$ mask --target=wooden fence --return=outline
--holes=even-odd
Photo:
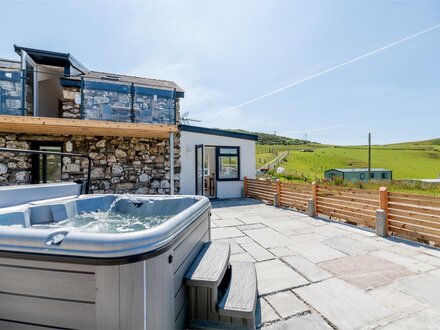
[[[313,201],[314,213],[327,216],[332,219],[342,220],[353,224],[366,226],[372,228],[376,228],[376,210],[385,210],[387,225],[387,230],[390,234],[421,242],[440,246],[440,197],[388,192],[384,186],[378,190],[369,190],[323,185],[290,183],[278,181],[259,180],[244,178],[244,190],[245,196],[255,198],[276,206],[294,208],[301,211],[306,212],[309,206],[309,201]]]

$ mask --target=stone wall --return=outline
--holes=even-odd
[[[18,134],[8,134],[0,133],[0,147],[31,149],[32,141],[58,141],[63,143],[63,151],[75,153],[88,154],[93,160],[91,175],[92,179],[91,192],[96,193],[127,193],[150,194],[170,194],[169,154],[170,148],[168,139],[152,139],[113,137],[67,136],[53,136]],[[0,185],[9,185],[31,183],[31,169],[32,165],[30,156],[7,153],[0,153]],[[73,157],[63,157],[62,176],[63,181],[72,181],[87,178],[87,160]],[[175,194],[180,191],[180,149],[179,136],[176,135],[174,149],[175,165],[174,169],[175,177]]]
[[[64,97],[63,103],[61,117],[71,119],[80,119],[81,117],[80,113],[81,103],[81,97],[80,88],[74,87],[63,87],[63,99]]]

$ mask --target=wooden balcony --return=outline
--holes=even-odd
[[[116,136],[146,138],[165,138],[169,137],[169,133],[178,131],[177,125],[138,123],[115,122],[109,121],[87,120],[41,117],[11,116],[7,115],[0,115],[0,132],[15,133],[45,134],[54,135],[76,135],[99,136]]]

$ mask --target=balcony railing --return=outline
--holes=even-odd
[[[144,123],[172,125],[176,125],[176,90],[164,89],[158,89],[139,84],[88,79],[81,78],[81,80],[76,82],[79,87],[78,97],[75,101],[75,107],[79,105],[80,119],[134,123]],[[28,70],[21,70],[0,67],[0,115],[24,116],[33,114],[33,94],[34,90],[32,86],[34,82]]]

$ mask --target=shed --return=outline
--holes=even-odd
[[[335,169],[325,170],[324,175],[325,179],[329,180],[333,180],[336,178],[341,178],[348,181],[367,181],[369,172],[368,168],[349,168],[347,169]],[[380,168],[371,168],[370,173],[370,179],[373,180],[388,180],[386,181],[392,180],[392,170]]]
[[[181,151],[181,193],[203,195],[210,198],[237,198],[242,196],[243,182],[244,177],[255,178],[256,167],[255,152],[255,144],[258,138],[256,135],[241,133],[225,130],[186,125],[180,125],[181,135],[180,139]]]

